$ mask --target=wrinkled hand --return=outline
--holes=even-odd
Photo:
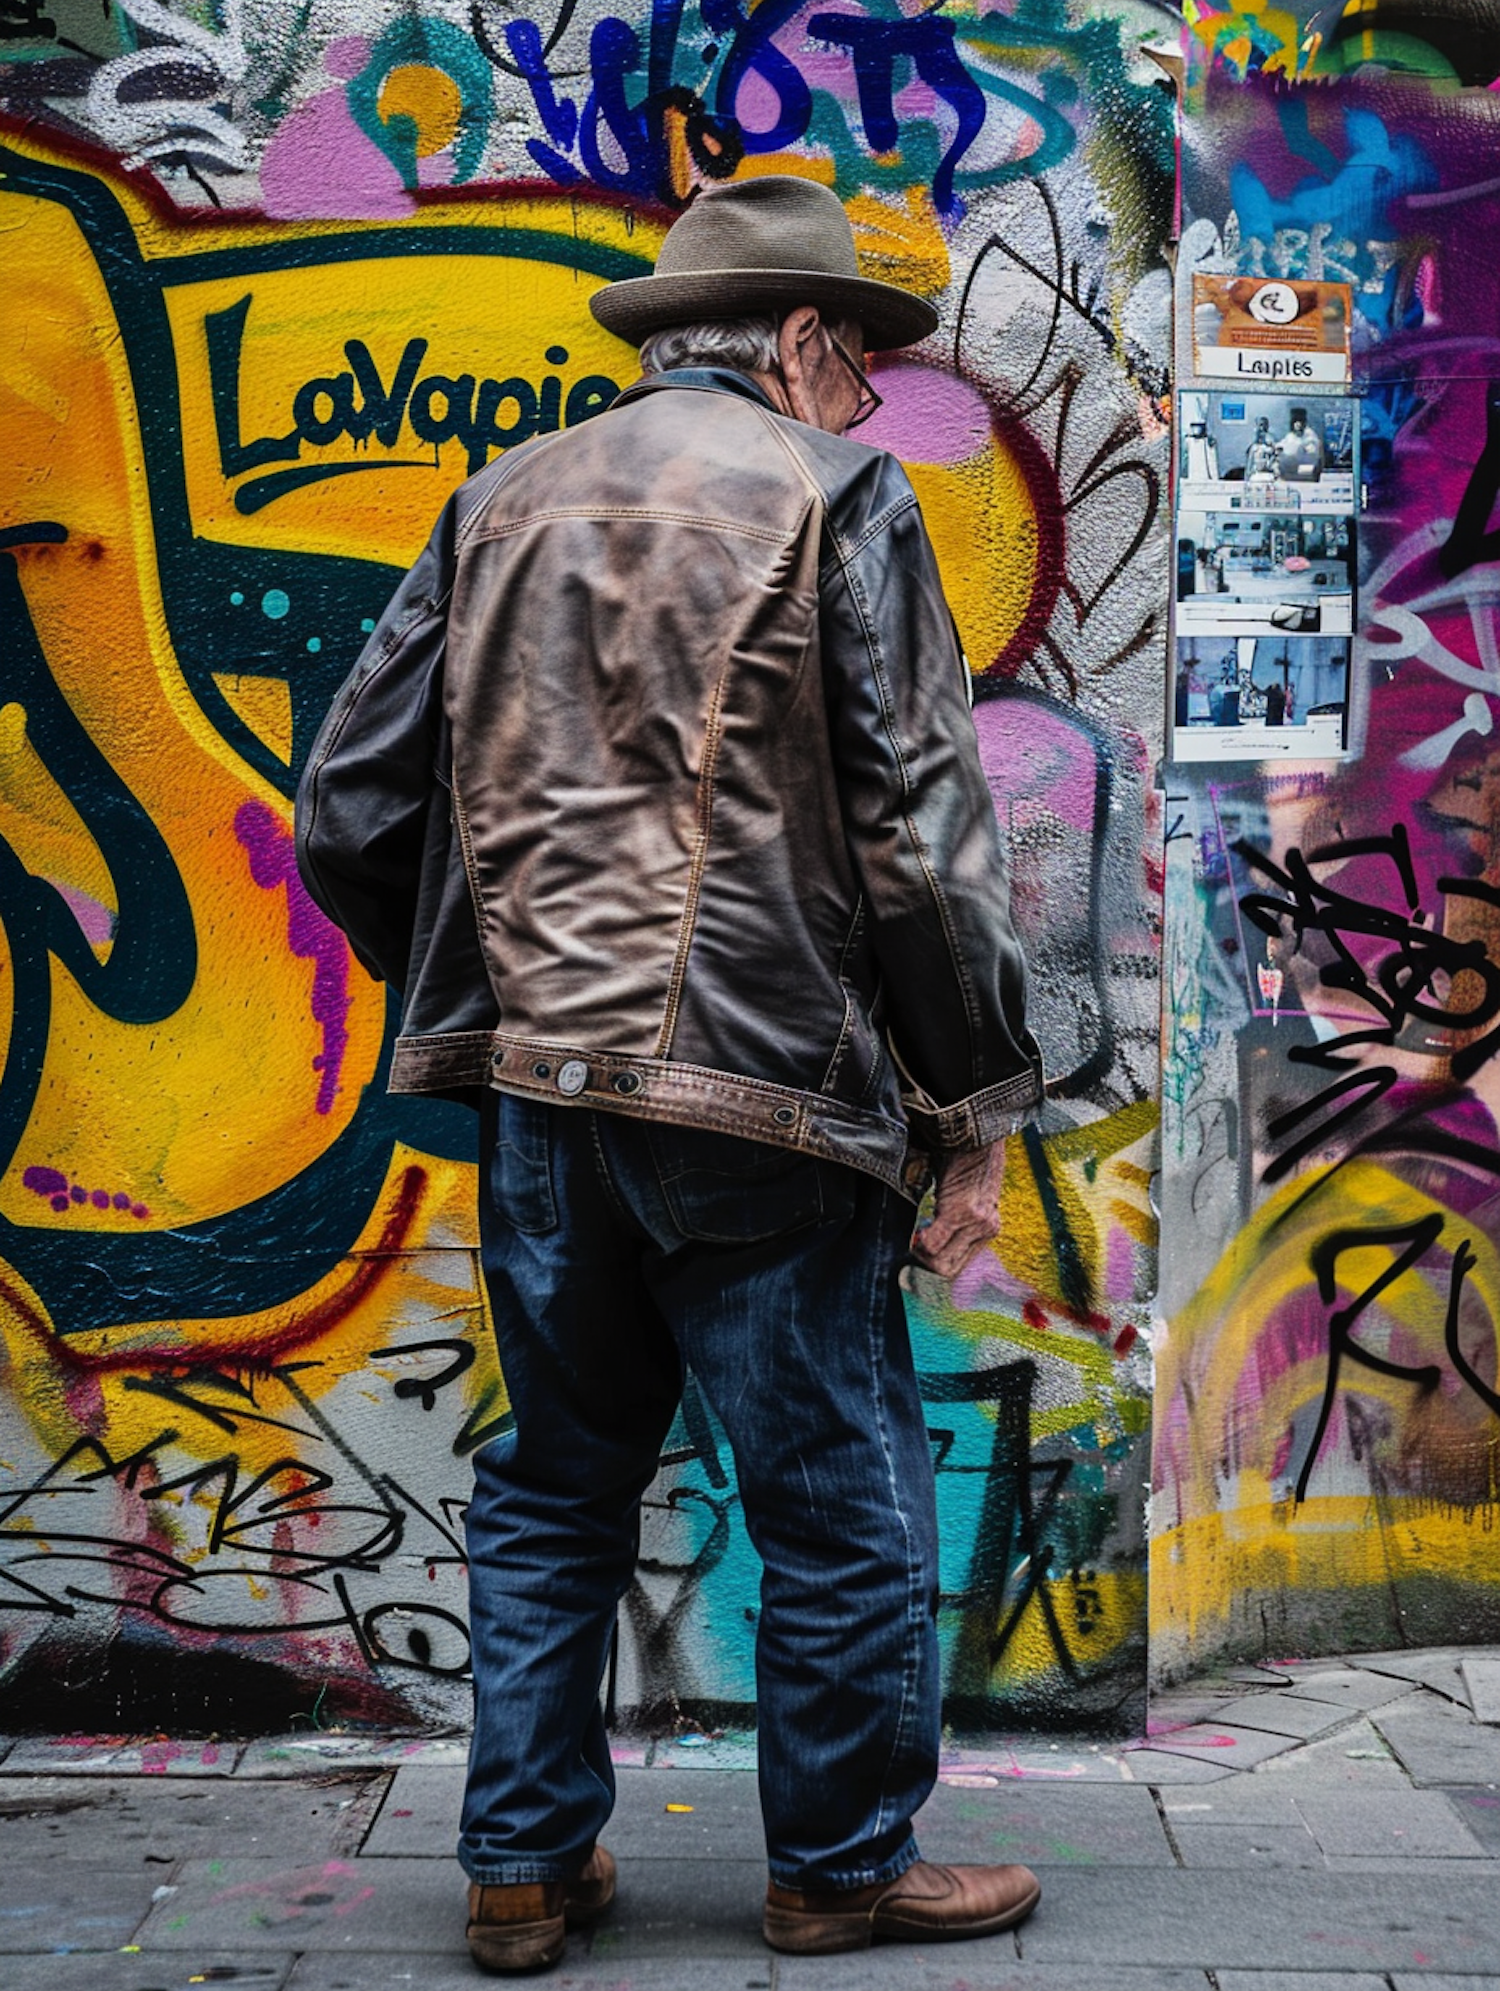
[[[995,1234],[998,1227],[998,1203],[1004,1175],[1005,1143],[1002,1139],[983,1149],[949,1155],[938,1160],[934,1215],[930,1224],[915,1233],[911,1251],[918,1264],[942,1276],[954,1278]]]

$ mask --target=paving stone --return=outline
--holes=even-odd
[[[1464,1874],[1335,1874],[1323,1871],[1240,1872],[1228,1887],[1222,1874],[1204,1869],[1054,1869],[1041,1909],[1017,1932],[1023,1960],[1036,1963],[1107,1965],[1127,1948],[1134,1963],[1213,1969],[1306,1970],[1311,1966],[1337,1972],[1488,1967],[1495,1957],[1495,1889],[1478,1862]]]
[[[1460,1671],[1475,1718],[1484,1725],[1500,1725],[1500,1658],[1481,1658],[1467,1657],[1461,1662]]]
[[[1226,1703],[1215,1717],[1215,1724],[1243,1727],[1302,1740],[1315,1739],[1350,1721],[1351,1715],[1328,1703],[1305,1698],[1295,1691],[1252,1695]]]
[[[203,1984],[231,1984],[234,1991],[284,1991],[295,1960],[291,1955],[253,1955],[221,1953],[179,1955],[102,1953],[86,1955],[78,1952],[65,1955],[44,1955],[6,1958],[5,1991],[200,1991]]]
[[[1364,1712],[1421,1690],[1417,1682],[1354,1668],[1302,1673],[1288,1683],[1288,1698],[1324,1702],[1356,1712]]]
[[[1340,1858],[1402,1855],[1423,1860],[1434,1856],[1484,1858],[1487,1852],[1441,1793],[1423,1790],[1363,1792],[1353,1803],[1346,1792],[1301,1790],[1293,1801],[1324,1854]]]
[[[1154,1747],[1158,1752],[1183,1755],[1220,1764],[1230,1769],[1247,1769],[1296,1746],[1292,1738],[1225,1724],[1200,1724],[1167,1737],[1155,1738]]]
[[[286,1991],[445,1991],[478,1991],[484,1983],[465,1951],[462,1957],[435,1957],[414,1952],[380,1958],[376,1977],[369,1956],[320,1954],[303,1956],[289,1979]],[[711,1981],[706,1977],[703,1958],[650,1958],[632,1962],[627,1991],[771,1991],[773,1958],[763,1945],[759,1957],[740,1960],[717,1959]],[[535,1982],[546,1984],[546,1991],[623,1991],[619,1965],[603,1957],[592,1957],[583,1939],[571,1936],[562,1964]]]
[[[1259,1666],[1252,1665],[1228,1668],[1222,1676],[1227,1681],[1265,1686],[1285,1686],[1289,1683],[1287,1673],[1274,1670],[1270,1665]]]
[[[1330,1974],[1319,1972],[1271,1972],[1230,1970],[1215,1973],[1221,1991],[1388,1991],[1386,1977],[1363,1972]]]
[[[1208,1991],[1208,1979],[1202,1970],[1166,1970],[1122,1965],[1096,1970],[1018,1962],[1003,1937],[950,1945],[933,1945],[923,1950],[900,1944],[847,1955],[815,1958],[781,1957],[777,1972],[778,1991],[830,1991],[830,1987],[851,1987],[851,1991]],[[1341,1986],[1326,1985],[1323,1991],[1343,1991]]]
[[[1457,1787],[1442,1790],[1441,1794],[1446,1797],[1473,1834],[1487,1849],[1491,1857],[1500,1856],[1500,1793],[1487,1788]]]
[[[1143,1748],[1126,1753],[1122,1764],[1131,1781],[1156,1786],[1191,1785],[1211,1783],[1236,1775],[1235,1767],[1227,1762],[1205,1760],[1195,1756],[1165,1753],[1158,1748]]]
[[[1200,1823],[1171,1819],[1171,1828],[1186,1867],[1230,1870],[1247,1873],[1263,1868],[1320,1869],[1324,1861],[1316,1842],[1300,1820],[1291,1824],[1251,1825]]]
[[[21,1737],[4,1760],[3,1775],[155,1775],[223,1777],[233,1773],[242,1753],[242,1744],[199,1740],[175,1741],[160,1737],[71,1737],[61,1738]]]
[[[1181,1825],[1232,1826],[1307,1830],[1291,1791],[1257,1774],[1233,1777],[1206,1790],[1166,1793],[1161,1801],[1168,1822],[1175,1834]]]
[[[384,1801],[360,1851],[364,1856],[417,1858],[454,1857],[465,1781],[463,1769],[457,1766],[425,1766],[413,1764],[396,1769]]]
[[[1500,1733],[1476,1724],[1469,1715],[1431,1700],[1419,1703],[1408,1700],[1372,1715],[1373,1724],[1418,1786],[1500,1784]]]
[[[79,1886],[79,1869],[71,1862],[54,1859],[15,1861],[0,1868],[0,1954],[70,1950],[113,1951],[134,1940],[136,1930],[151,1911],[155,1893],[163,1883],[163,1870],[131,1865],[97,1862],[90,1866],[87,1888]]]
[[[369,1826],[385,1784],[382,1776],[311,1779],[289,1791],[269,1785],[208,1778],[64,1776],[0,1779],[0,1860],[58,1857],[94,1861],[106,1845],[121,1864],[170,1865],[182,1857],[267,1852],[293,1843],[306,1858],[354,1853]]]
[[[716,1960],[712,1976],[705,1969],[699,1982],[716,1985],[721,1981],[718,1959],[763,1966],[747,1974],[770,1977],[769,1958],[760,1930],[766,1883],[765,1860],[647,1860],[621,1863],[619,1896],[613,1913],[593,1931],[589,1952],[591,1963],[612,1963],[620,1977],[634,1978],[638,1960],[692,1958]]]
[[[1034,1866],[1111,1864],[1169,1866],[1173,1857],[1150,1791],[1139,1786],[1082,1784],[1009,1784],[989,1791],[938,1787],[915,1823],[923,1854],[938,1861],[994,1863],[1020,1862]]]
[[[1123,1784],[1128,1781],[1124,1771],[1125,1748],[1106,1748],[1097,1742],[1054,1742],[1041,1749],[1035,1743],[968,1742],[944,1749],[938,1780],[958,1788],[1025,1782],[1036,1784]]]
[[[247,1744],[235,1774],[243,1778],[287,1778],[309,1773],[400,1768],[404,1764],[467,1766],[468,1740],[466,1736],[396,1737],[367,1734],[311,1733],[260,1739]]]
[[[1435,1856],[1415,1860],[1408,1854],[1363,1857],[1325,1857],[1323,1865],[1329,1872],[1375,1874],[1385,1872],[1409,1876],[1418,1871],[1425,1877],[1461,1878],[1466,1876],[1485,1875],[1500,1900],[1500,1862],[1493,1858],[1470,1858]]]
[[[1218,1719],[1221,1708],[1238,1695],[1229,1693],[1211,1694],[1174,1694],[1154,1696],[1150,1702],[1147,1725],[1147,1737],[1152,1737],[1210,1719]]]
[[[302,1863],[290,1843],[286,1860],[242,1857],[184,1862],[176,1871],[176,1887],[154,1908],[136,1938],[144,1947],[159,1950],[420,1950],[466,1955],[463,1939],[463,1878],[456,1867],[427,1860],[355,1859]]]
[[[1349,1663],[1354,1667],[1406,1680],[1467,1707],[1468,1700],[1460,1669],[1462,1655],[1446,1651],[1399,1651],[1389,1653],[1348,1655]]]
[[[1410,1790],[1407,1773],[1367,1718],[1346,1726],[1329,1737],[1307,1743],[1256,1767],[1255,1776],[1274,1779],[1286,1788],[1317,1785],[1352,1786]]]
[[[1500,1984],[1500,1974],[1490,1975],[1416,1974],[1396,1972],[1392,1980],[1396,1991],[1496,1991]]]

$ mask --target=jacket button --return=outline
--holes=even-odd
[[[631,1071],[617,1073],[613,1080],[614,1091],[623,1096],[633,1096],[641,1091],[643,1082],[639,1074]]]
[[[498,1050],[492,1053],[491,1061],[492,1069],[497,1071],[503,1068],[505,1061],[506,1054],[504,1050]]]
[[[533,1064],[532,1073],[536,1077],[542,1080],[551,1076],[551,1065],[545,1062],[539,1061]]]
[[[797,1109],[789,1105],[784,1105],[775,1109],[772,1116],[773,1120],[779,1125],[788,1126],[794,1124],[798,1116]]]
[[[559,1070],[556,1081],[559,1091],[568,1096],[575,1096],[583,1091],[588,1084],[589,1076],[588,1066],[581,1060],[572,1059],[565,1062]]]

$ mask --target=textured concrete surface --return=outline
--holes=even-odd
[[[1500,1739],[1468,1700],[1463,1653],[1422,1653],[1248,1669],[1158,1699],[1146,1738],[1116,1747],[996,1740],[953,1747],[917,1831],[933,1859],[1028,1862],[1043,1876],[1043,1904],[1021,1930],[963,1945],[895,1945],[828,1959],[776,1958],[759,1938],[764,1854],[750,1736],[621,1743],[617,1751],[618,1801],[607,1839],[621,1863],[618,1907],[545,1982],[565,1991],[1055,1991],[1500,1991]],[[463,1787],[464,1742],[320,1733],[231,1746],[119,1737],[22,1742],[0,1755],[0,1981],[7,1991],[182,1991],[230,1982],[241,1991],[462,1991],[479,1983],[463,1944],[462,1878],[452,1857]],[[1269,1757],[1238,1746],[1244,1736],[1272,1746]]]

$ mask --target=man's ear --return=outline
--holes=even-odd
[[[813,306],[800,306],[787,313],[781,324],[778,342],[783,370],[800,374],[814,356],[809,349],[821,326],[820,312]]]

